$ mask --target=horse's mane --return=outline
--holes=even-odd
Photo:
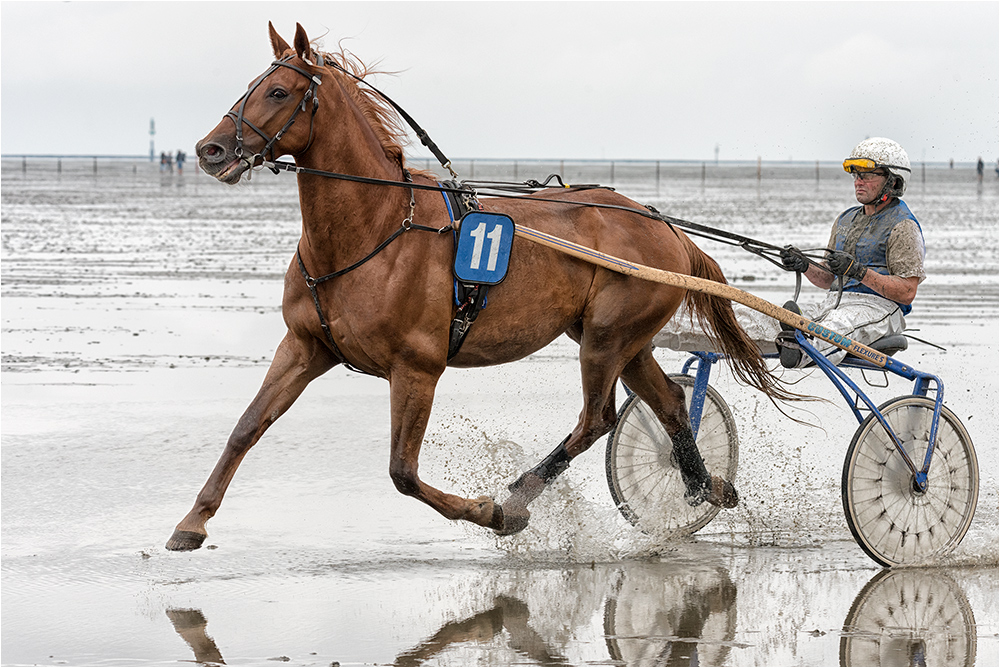
[[[322,69],[340,78],[345,89],[359,108],[375,134],[387,158],[403,167],[405,166],[404,147],[410,143],[407,132],[397,111],[376,91],[361,85],[357,80],[345,75],[334,67],[324,65]],[[323,58],[334,62],[348,72],[361,79],[377,74],[396,74],[379,70],[365,64],[355,55],[341,46],[337,53],[322,52]]]

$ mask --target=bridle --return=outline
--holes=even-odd
[[[259,76],[250,86],[247,91],[233,106],[237,111],[231,109],[225,116],[234,122],[236,133],[236,143],[235,154],[238,159],[246,164],[249,179],[259,158],[263,165],[266,161],[269,154],[270,162],[274,161],[274,146],[293,125],[300,112],[305,112],[311,99],[312,105],[310,120],[309,138],[306,146],[300,153],[306,152],[313,142],[313,125],[319,102],[316,92],[318,87],[322,82],[321,77],[288,62],[296,56],[289,55],[284,58],[274,61],[269,69]],[[244,116],[245,106],[250,97],[266,78],[282,67],[293,70],[310,80],[310,86],[303,95],[302,99],[284,125],[274,136],[270,137]],[[244,156],[244,124],[264,139],[265,144],[261,151],[249,157]],[[317,60],[320,67],[324,64],[322,55],[317,53]],[[277,169],[271,168],[276,173]]]

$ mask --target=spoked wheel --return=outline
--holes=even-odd
[[[961,422],[949,409],[942,406],[935,448],[928,473],[927,490],[921,493],[914,485],[914,477],[881,424],[872,414],[859,427],[848,450],[843,470],[842,497],[848,526],[862,549],[879,564],[888,567],[926,562],[947,554],[961,541],[970,526],[978,498],[978,463],[971,439]],[[918,468],[923,466],[935,403],[925,396],[904,396],[886,402],[879,409]]]
[[[611,494],[622,515],[645,533],[658,536],[685,535],[698,531],[717,515],[719,508],[707,503],[691,508],[684,500],[685,487],[678,467],[672,456],[672,441],[651,409],[636,395],[632,395],[620,408],[617,424],[608,438],[606,454],[606,471]],[[709,472],[733,481],[738,465],[738,437],[735,422],[726,403],[714,388],[708,386],[704,408],[696,443]],[[695,379],[686,375],[670,375],[671,380],[684,387],[686,406],[690,406]]]

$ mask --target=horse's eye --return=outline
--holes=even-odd
[[[270,97],[277,100],[281,100],[285,99],[288,95],[288,93],[282,89],[279,88],[274,90],[270,93]]]

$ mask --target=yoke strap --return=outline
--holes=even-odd
[[[302,259],[298,248],[297,247],[296,257],[300,271],[310,291],[319,320],[320,325],[326,336],[327,341],[339,363],[343,364],[348,369],[359,373],[372,375],[351,365],[338,347],[333,337],[329,326],[325,318],[323,310],[320,302],[317,288],[318,282],[310,276]]]
[[[343,269],[318,277],[312,277],[309,273],[302,258],[299,244],[296,249],[296,258],[298,266],[312,297],[322,330],[326,336],[327,342],[338,361],[350,370],[360,373],[371,375],[367,372],[357,368],[350,363],[340,350],[335,341],[323,311],[318,292],[318,288],[320,284],[353,271],[368,262],[382,251],[393,241],[405,232],[410,230],[427,231],[441,234],[453,228],[451,224],[437,228],[412,223],[414,204],[413,193],[411,189],[410,214],[396,230],[372,251],[362,259]],[[404,171],[404,176],[409,182],[410,178],[409,172]]]

